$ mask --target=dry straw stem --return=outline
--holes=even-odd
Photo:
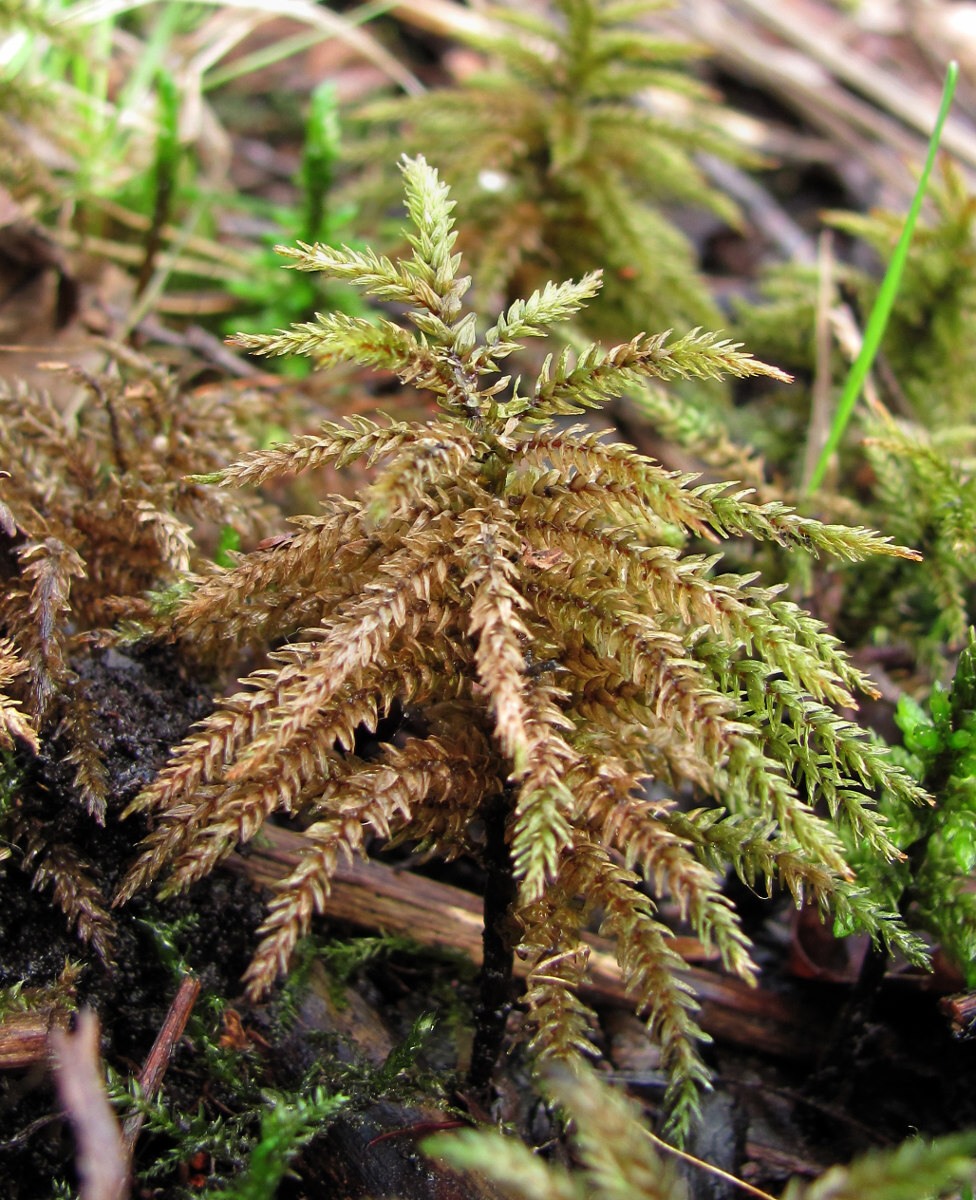
[[[58,1027],[51,1031],[50,1044],[59,1096],[73,1128],[78,1147],[78,1168],[80,1179],[79,1200],[125,1200],[129,1184],[127,1163],[120,1130],[106,1093],[99,1057],[99,1022],[94,1012],[86,1010],[79,1014],[76,1031],[71,1035]]]
[[[408,308],[404,325],[327,313],[293,330],[237,340],[253,350],[380,366],[431,392],[441,412],[425,425],[356,416],[244,458],[206,479],[225,488],[358,459],[375,462],[373,481],[357,500],[327,500],[323,517],[299,519],[295,533],[205,579],[165,623],[171,636],[209,648],[222,632],[279,640],[280,648],[186,740],[132,807],[150,814],[154,827],[120,892],[122,900],[165,872],[165,891],[186,888],[279,813],[302,817],[308,842],[291,874],[278,884],[246,982],[256,997],[282,972],[314,913],[326,910],[338,865],[376,840],[420,842],[445,855],[480,852],[475,832],[485,804],[505,803],[526,985],[527,1033],[539,1057],[572,1057],[588,1049],[592,1015],[580,995],[587,972],[586,920],[599,911],[636,1007],[644,1014],[671,1076],[676,1129],[687,1123],[706,1073],[697,1054],[696,1000],[680,973],[684,962],[641,884],[671,895],[703,944],[745,981],[755,978],[747,940],[720,885],[729,865],[755,886],[786,889],[916,957],[919,947],[897,919],[859,886],[845,860],[835,822],[852,828],[884,857],[897,857],[873,800],[884,789],[917,803],[921,792],[858,728],[832,711],[871,687],[819,622],[752,577],[717,574],[716,561],[675,546],[692,536],[752,538],[850,559],[910,553],[869,530],[825,525],[727,484],[701,484],[599,434],[555,420],[601,406],[642,381],[781,374],[715,334],[641,335],[608,350],[593,346],[551,355],[528,387],[503,374],[502,364],[524,341],[573,316],[599,288],[599,275],[547,287],[509,306],[483,334],[463,302],[471,280],[460,274],[448,190],[422,158],[403,163],[412,255],[393,262],[365,251],[319,246],[288,251],[294,268],[327,271]],[[361,732],[395,710],[417,714],[397,738],[363,751]],[[672,797],[691,784],[699,807],[681,812]],[[648,777],[671,795],[652,801],[643,792]]]

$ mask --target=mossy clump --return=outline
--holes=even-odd
[[[839,835],[845,827],[883,858],[899,857],[874,804],[879,793],[918,803],[923,793],[858,727],[835,713],[871,687],[820,622],[751,577],[716,573],[717,559],[687,551],[686,538],[748,538],[856,560],[875,555],[911,556],[870,530],[820,524],[778,503],[758,505],[730,484],[702,485],[563,417],[598,407],[635,381],[780,374],[714,334],[640,335],[621,345],[551,355],[528,387],[502,373],[501,364],[527,339],[575,315],[600,286],[598,275],[547,287],[512,305],[485,331],[461,303],[471,281],[460,273],[448,189],[422,158],[404,163],[412,256],[394,262],[370,252],[309,245],[285,252],[298,269],[323,271],[407,310],[404,324],[332,313],[280,333],[239,339],[261,353],[305,353],[323,365],[345,360],[385,369],[431,394],[440,413],[425,424],[355,416],[258,453],[196,482],[230,487],[363,458],[378,469],[358,499],[326,499],[324,514],[295,518],[293,532],[198,580],[159,631],[203,652],[225,639],[278,645],[261,667],[177,748],[171,762],[131,807],[152,815],[155,827],[121,889],[125,899],[165,872],[164,892],[186,889],[278,812],[303,820],[307,848],[294,872],[278,885],[247,980],[252,997],[268,989],[327,898],[338,860],[365,850],[368,838],[418,841],[444,856],[480,852],[478,821],[501,804],[516,891],[512,915],[529,972],[523,1000],[532,1047],[541,1058],[570,1058],[588,1050],[592,1014],[578,995],[586,973],[585,924],[598,912],[638,1006],[663,1049],[677,1129],[687,1122],[706,1074],[684,965],[642,884],[671,895],[700,938],[739,976],[755,978],[747,940],[721,885],[730,866],[755,888],[777,885],[916,957],[916,940],[854,877]],[[424,727],[360,755],[356,738],[398,707],[421,714]],[[650,778],[674,798],[650,799],[643,786]],[[674,801],[690,788],[697,799],[691,812]]]

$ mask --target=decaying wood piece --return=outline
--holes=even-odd
[[[8,1014],[0,1023],[0,1070],[24,1069],[47,1061],[49,1036],[53,1028],[63,1028],[67,1026],[70,1014],[67,1007],[52,1005]]]
[[[425,947],[458,952],[480,967],[482,954],[482,905],[478,895],[371,860],[355,860],[337,868],[328,907],[328,917],[364,928],[409,936]],[[702,1003],[701,1023],[706,1032],[725,1041],[789,1058],[806,1059],[815,1054],[819,1030],[825,1029],[825,1019],[793,997],[787,998],[702,967],[693,967],[685,974]],[[228,862],[259,886],[271,886],[294,868],[305,840],[301,833],[269,825],[246,858],[236,855]],[[590,1001],[633,1008],[633,998],[628,995],[608,940],[589,933],[585,938],[589,951],[589,982],[585,990]],[[675,937],[674,948],[687,961],[703,964],[714,959],[695,938]],[[525,978],[526,966],[516,958],[515,975]]]

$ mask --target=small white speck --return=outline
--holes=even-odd
[[[504,172],[490,169],[485,169],[480,172],[478,178],[479,185],[483,191],[498,193],[504,190],[508,185],[510,181],[509,175]]]

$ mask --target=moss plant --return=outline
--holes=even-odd
[[[938,667],[962,646],[976,612],[973,597],[976,580],[976,493],[973,472],[974,433],[969,414],[976,378],[976,197],[968,191],[958,170],[946,163],[939,183],[931,189],[931,209],[916,229],[882,347],[878,386],[890,412],[863,404],[854,417],[862,441],[849,437],[833,492],[821,500],[836,510],[842,503],[862,521],[882,521],[895,539],[909,542],[923,554],[920,568],[881,562],[847,575],[843,611],[844,628],[851,638],[890,642],[905,638],[925,665]],[[815,363],[817,270],[807,266],[779,267],[766,281],[763,302],[744,311],[740,329],[757,349],[801,373],[812,374]],[[755,406],[738,428],[758,435],[760,448],[776,466],[786,466],[802,441],[799,431],[809,422],[810,394],[798,389],[795,401],[779,391],[773,404]],[[902,215],[880,211],[869,214],[831,213],[828,220],[888,259],[903,227]],[[857,298],[861,312],[869,311],[879,288],[876,280],[866,273],[838,263],[833,269],[836,286]],[[836,349],[830,362],[819,364],[839,387],[846,369],[845,357]],[[835,290],[829,308],[841,300]]]
[[[845,857],[838,827],[849,827],[883,858],[899,856],[874,805],[879,792],[917,803],[922,793],[857,727],[834,713],[870,687],[819,622],[753,578],[716,573],[716,560],[680,549],[682,537],[755,539],[847,558],[910,554],[869,530],[820,524],[777,503],[758,505],[730,484],[702,485],[562,417],[598,407],[634,380],[779,374],[713,334],[638,336],[619,346],[550,356],[528,386],[502,374],[502,363],[525,340],[574,315],[599,288],[599,276],[553,285],[513,304],[482,333],[462,302],[471,281],[460,273],[448,190],[422,158],[404,163],[412,256],[394,262],[368,252],[309,245],[286,252],[297,269],[323,271],[406,309],[405,324],[329,314],[285,332],[238,340],[261,353],[303,353],[324,365],[344,359],[388,370],[432,394],[441,412],[425,424],[351,417],[239,461],[205,480],[226,488],[361,459],[379,465],[372,483],[356,501],[338,498],[229,570],[212,570],[161,624],[162,631],[204,651],[218,640],[274,642],[281,647],[176,750],[171,762],[133,804],[156,824],[120,891],[124,900],[164,872],[166,893],[186,889],[278,812],[302,816],[308,848],[276,892],[246,984],[258,996],[282,973],[315,911],[325,910],[336,863],[365,849],[368,837],[419,840],[445,855],[479,851],[476,820],[501,806],[516,889],[512,915],[529,973],[523,1001],[530,1044],[540,1058],[572,1059],[588,1049],[592,1015],[577,994],[586,972],[585,923],[598,912],[651,1034],[662,1046],[677,1130],[687,1123],[706,1072],[698,1055],[694,997],[678,973],[683,965],[640,882],[673,896],[685,918],[732,972],[754,979],[748,943],[720,886],[729,865],[757,888],[776,884],[915,956],[919,949],[897,918],[859,885]],[[354,735],[400,705],[421,713],[426,727],[360,757]],[[644,794],[647,778],[696,797],[692,811]]]
[[[734,153],[729,136],[719,133],[710,96],[688,70],[697,48],[656,35],[642,19],[666,5],[654,0],[620,3],[603,0],[556,0],[553,12],[529,13],[525,8],[499,7],[488,12],[500,31],[497,35],[460,35],[489,56],[490,67],[459,86],[370,105],[363,113],[374,130],[397,126],[393,135],[376,133],[352,152],[370,163],[385,163],[405,148],[437,162],[452,185],[464,216],[461,244],[485,296],[522,297],[552,277],[578,276],[599,267],[605,270],[602,293],[579,319],[596,334],[620,339],[635,329],[718,324],[720,317],[696,268],[690,244],[667,214],[667,206],[694,205],[734,220],[735,211],[728,199],[710,187],[695,161],[695,152]],[[392,195],[383,174],[380,189],[384,201]]]

